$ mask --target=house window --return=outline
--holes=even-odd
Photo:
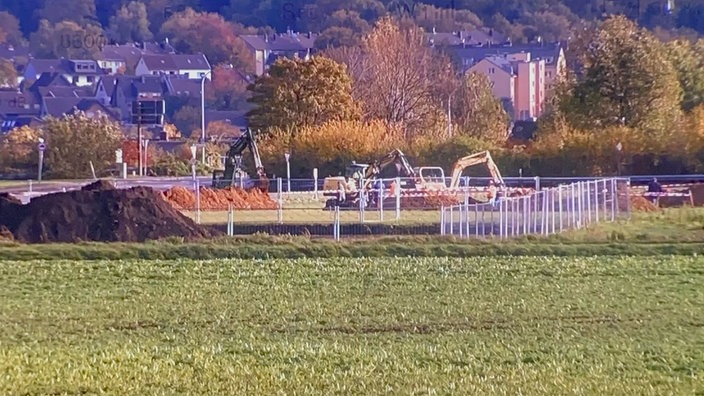
[[[552,72],[548,71],[547,73],[547,77],[549,78],[552,77]]]
[[[94,76],[88,76],[86,77],[87,81],[87,82],[92,83],[96,80],[95,79]]]
[[[495,82],[494,81],[490,81],[490,86],[492,89],[495,85]]]
[[[489,72],[490,74],[494,74],[495,72],[495,68],[491,67],[490,69],[489,67]]]
[[[199,72],[199,77],[201,78],[205,77],[206,73],[205,72],[201,72],[200,74]]]

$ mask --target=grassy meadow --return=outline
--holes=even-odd
[[[0,261],[0,394],[354,394],[692,394],[704,392],[704,257],[664,256],[650,257],[604,257],[364,258],[244,260],[106,260]]]

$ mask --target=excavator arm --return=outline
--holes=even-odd
[[[248,148],[253,156],[255,165],[260,183],[260,189],[264,189],[266,187],[265,191],[268,191],[268,186],[269,182],[265,172],[254,136],[251,129],[247,129],[230,147],[228,151],[223,180],[234,180],[235,175],[240,169],[240,165],[237,160],[237,157],[241,157],[242,153]]]
[[[365,179],[369,180],[380,174],[382,170],[392,164],[396,164],[398,172],[406,177],[416,177],[416,172],[410,164],[403,152],[398,149],[395,149],[380,159],[376,161],[366,170]]]
[[[458,159],[453,167],[451,183],[450,184],[450,188],[457,188],[463,171],[468,167],[481,164],[486,164],[488,169],[495,184],[500,187],[505,187],[505,184],[499,170],[488,151],[483,151]]]

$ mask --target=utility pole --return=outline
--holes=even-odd
[[[143,176],[142,167],[143,163],[142,158],[142,138],[141,125],[142,117],[141,110],[139,107],[139,102],[137,102],[138,110],[139,108],[138,116],[137,120],[138,120],[137,126],[138,138],[138,159],[139,177]]]

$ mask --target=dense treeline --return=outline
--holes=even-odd
[[[76,29],[89,27],[106,32],[108,38],[115,41],[140,40],[163,37],[171,31],[163,24],[173,15],[189,7],[198,12],[216,13],[237,26],[283,32],[289,30],[322,32],[321,43],[348,43],[368,32],[380,17],[387,14],[410,17],[421,27],[449,31],[487,26],[508,35],[516,42],[533,41],[539,37],[546,41],[567,40],[572,34],[572,29],[582,21],[596,20],[611,14],[622,14],[661,35],[667,35],[675,28],[680,35],[704,34],[704,2],[692,0],[664,0],[423,0],[355,0],[344,2],[329,0],[282,0],[272,1],[225,0],[3,0],[0,9],[15,17],[16,21],[0,13],[0,38],[14,43],[51,28]]]

